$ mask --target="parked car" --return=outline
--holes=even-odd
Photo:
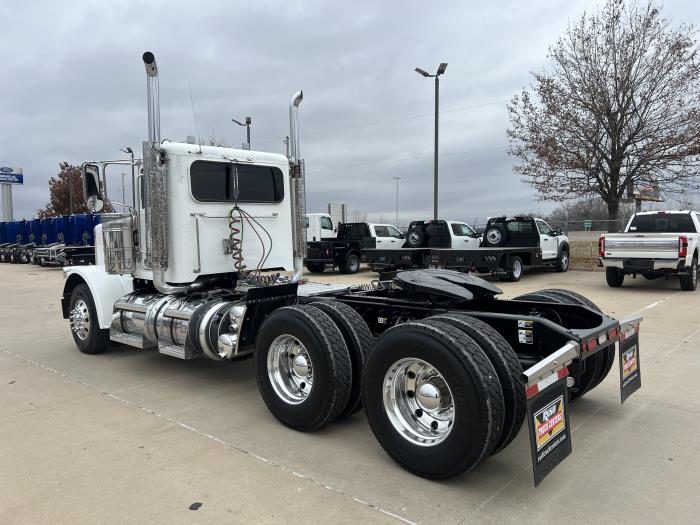
[[[605,267],[607,284],[611,287],[621,287],[626,275],[640,275],[650,280],[662,277],[679,276],[681,290],[692,291],[697,288],[698,254],[700,235],[700,218],[698,212],[687,211],[659,211],[639,212],[632,216],[623,233],[601,235],[599,241],[599,266]]]

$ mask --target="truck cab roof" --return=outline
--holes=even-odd
[[[288,159],[282,154],[215,146],[210,146],[178,142],[171,142],[166,140],[162,144],[162,149],[166,151],[169,155],[174,155],[190,157],[195,157],[199,159],[227,161],[231,162],[235,161],[243,163],[256,163],[282,165],[288,165]]]

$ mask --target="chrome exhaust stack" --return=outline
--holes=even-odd
[[[293,95],[289,105],[290,139],[289,161],[290,165],[290,187],[293,198],[291,205],[291,216],[293,228],[293,240],[294,274],[291,281],[299,281],[303,274],[304,259],[306,255],[305,194],[304,164],[300,157],[299,134],[299,121],[298,108],[303,99],[303,94],[301,90]]]
[[[160,115],[158,70],[154,54],[146,51],[142,56],[147,76],[148,134],[148,141],[143,143],[143,158],[146,235],[146,265],[151,267],[153,274],[153,284],[158,291],[164,294],[175,294],[190,291],[194,287],[186,286],[171,286],[165,282],[165,273],[169,265],[168,237],[167,170],[161,158],[160,143]]]

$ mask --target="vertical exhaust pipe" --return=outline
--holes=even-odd
[[[148,140],[143,143],[143,153],[145,216],[147,237],[146,242],[146,261],[151,267],[153,275],[153,285],[160,292],[164,294],[174,294],[188,292],[196,286],[170,286],[165,280],[165,273],[169,265],[168,225],[167,186],[167,171],[161,161],[160,150],[160,124],[159,81],[157,64],[153,53],[145,52],[142,57],[147,75]]]
[[[300,157],[298,108],[303,99],[303,94],[301,90],[294,94],[290,102],[289,109],[290,132],[289,141],[290,187],[293,198],[291,205],[291,216],[293,228],[293,242],[294,274],[291,281],[299,281],[303,274],[303,262],[306,255],[305,196],[304,164]]]

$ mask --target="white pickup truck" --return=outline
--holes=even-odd
[[[606,268],[606,280],[610,287],[622,287],[625,275],[640,275],[649,279],[679,275],[681,290],[692,291],[697,288],[698,255],[700,236],[700,218],[697,211],[651,211],[636,213],[629,221],[624,233],[600,235],[599,244],[599,266]]]
[[[337,224],[334,226],[331,216],[326,213],[311,213],[306,215],[305,221],[307,242],[321,241],[327,239],[334,239],[337,235]]]

